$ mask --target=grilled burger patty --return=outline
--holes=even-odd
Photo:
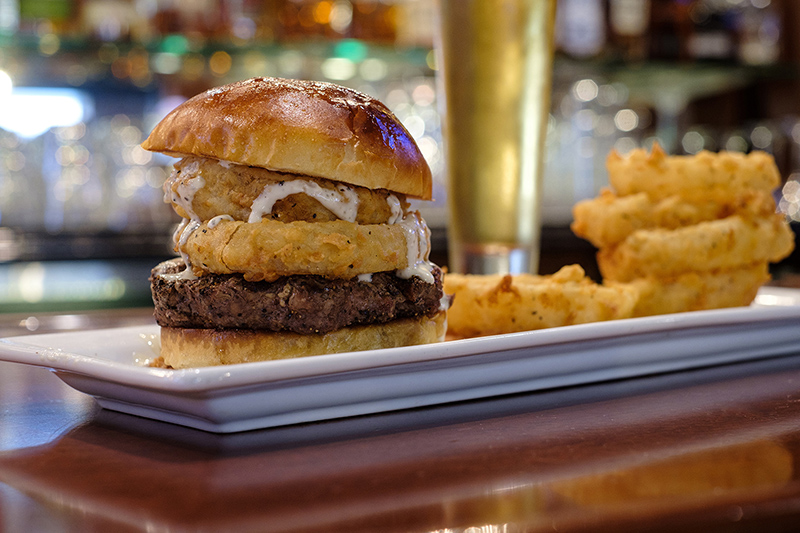
[[[239,274],[222,275],[211,274],[192,279],[184,279],[177,276],[185,267],[181,259],[177,258],[157,265],[152,271],[150,279],[157,323],[164,327],[254,329],[303,333],[326,333],[348,326],[381,323],[396,319],[424,315],[432,317],[440,310],[442,295],[442,274],[440,268],[434,268],[435,283],[425,283],[415,276],[408,279],[401,278],[390,272],[374,273],[369,281],[330,279],[314,276],[299,276],[283,277],[273,282],[248,282]]]

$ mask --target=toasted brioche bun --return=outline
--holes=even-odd
[[[253,78],[209,90],[188,100],[169,113],[154,129],[142,145],[146,149],[178,157],[197,156],[284,172],[328,179],[373,189],[385,189],[423,200],[431,200],[432,179],[430,170],[413,138],[394,115],[380,102],[359,92],[330,83],[272,78]]]
[[[430,318],[425,316],[391,321],[386,323],[344,328],[323,335],[236,329],[232,330],[177,328],[161,327],[161,355],[164,365],[177,369],[293,358],[324,354],[340,353],[433,343],[443,341],[447,328],[445,311]]]

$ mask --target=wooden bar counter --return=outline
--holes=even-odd
[[[796,355],[704,369],[385,414],[225,435],[213,434],[100,409],[91,398],[68,387],[46,369],[0,362],[0,530],[10,532],[190,531],[379,532],[703,531],[800,531],[800,399],[800,345]],[[117,323],[148,322],[147,309],[116,316]]]

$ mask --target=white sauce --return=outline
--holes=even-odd
[[[200,225],[199,220],[192,220],[183,218],[176,230],[173,236],[173,240],[178,246],[178,250],[183,260],[185,267],[183,271],[173,274],[160,274],[165,279],[171,280],[184,279],[196,279],[197,277],[193,272],[188,254],[185,253],[182,248],[186,243],[191,235]]]
[[[426,283],[434,283],[435,279],[432,273],[434,266],[428,259],[429,252],[430,232],[426,225],[422,220],[418,213],[414,213],[397,223],[405,231],[407,244],[407,268],[396,270],[396,275],[401,278],[406,279],[416,276]]]
[[[371,273],[365,273],[363,274],[359,274],[357,277],[358,281],[362,282],[371,283],[372,281],[373,274]]]
[[[268,184],[258,197],[254,200],[248,220],[249,223],[261,222],[262,217],[270,214],[276,202],[293,194],[303,193],[315,199],[340,219],[350,222],[355,222],[358,211],[358,195],[352,188],[339,184],[336,189],[325,189],[315,182],[299,179],[295,180]]]
[[[165,195],[171,192],[171,201],[182,208],[189,217],[183,219],[173,235],[173,241],[178,245],[178,249],[185,264],[185,269],[178,274],[162,275],[168,279],[193,279],[197,277],[193,273],[188,255],[182,249],[193,232],[200,226],[201,222],[192,206],[194,195],[205,186],[205,180],[200,174],[199,163],[195,161],[183,167],[182,174],[189,176],[187,180],[180,182],[174,190],[165,191]]]
[[[225,221],[234,221],[234,218],[229,215],[225,214],[223,215],[219,215],[214,217],[208,221],[207,225],[209,229],[214,229],[220,222]]]
[[[395,195],[391,194],[387,198],[387,202],[391,210],[391,214],[387,224],[395,224],[403,219],[403,212],[401,204],[398,198]]]

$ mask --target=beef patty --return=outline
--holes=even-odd
[[[150,279],[157,324],[167,327],[197,328],[254,329],[303,333],[325,333],[349,326],[388,322],[395,319],[424,315],[432,317],[439,311],[443,294],[441,269],[434,268],[435,283],[426,283],[416,277],[401,279],[391,272],[374,273],[369,281],[330,279],[314,276],[295,276],[283,277],[273,282],[248,282],[239,274],[222,275],[211,274],[192,279],[184,279],[164,274],[177,274],[185,268],[182,260],[178,258],[157,265],[152,271]]]

